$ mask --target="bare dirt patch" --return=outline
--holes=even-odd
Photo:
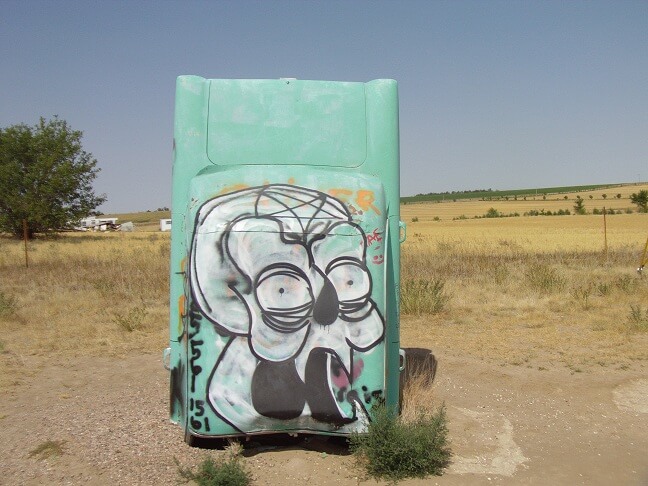
[[[433,389],[434,400],[447,406],[454,461],[443,476],[407,481],[402,484],[533,484],[642,485],[648,483],[648,415],[644,407],[648,371],[642,362],[623,370],[603,368],[574,373],[564,368],[543,371],[435,352],[438,363]],[[195,467],[209,454],[217,456],[225,452],[190,448],[183,443],[181,429],[167,420],[168,374],[162,367],[159,356],[147,354],[115,358],[72,358],[57,363],[42,357],[25,357],[24,366],[32,371],[17,385],[7,388],[0,406],[0,475],[3,484],[176,484],[179,479],[174,458],[185,466]],[[247,443],[243,461],[253,474],[255,485],[347,484],[376,484],[363,478],[343,444],[321,438],[308,438],[296,444],[268,441]],[[61,452],[47,457],[30,453],[49,440],[61,445]]]

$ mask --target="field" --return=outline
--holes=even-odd
[[[442,398],[451,408],[451,420],[465,428],[454,429],[456,460],[451,473],[437,480],[442,484],[462,484],[470,477],[481,485],[485,476],[464,476],[463,466],[471,474],[488,473],[499,479],[515,478],[521,469],[482,470],[466,459],[471,446],[463,438],[476,417],[451,406],[471,407],[483,399],[481,414],[500,409],[486,400],[485,386],[502,394],[513,393],[502,384],[508,381],[526,389],[529,396],[554,396],[569,380],[588,379],[588,383],[573,381],[573,390],[582,390],[582,400],[598,400],[589,390],[635,381],[646,386],[648,351],[648,277],[636,272],[648,234],[648,214],[617,214],[607,216],[607,249],[602,215],[470,219],[494,207],[502,213],[524,212],[528,209],[571,209],[573,194],[568,200],[466,201],[402,205],[402,218],[407,224],[407,239],[402,248],[402,300],[401,347],[430,348],[439,360],[440,376],[432,390],[421,385],[407,391],[419,406],[423,403],[439,404]],[[71,402],[86,403],[74,388],[86,369],[96,367],[94,381],[115,389],[139,375],[129,366],[155,368],[162,349],[167,346],[169,233],[152,232],[155,221],[140,215],[146,226],[133,233],[71,234],[37,239],[29,243],[29,268],[25,268],[24,243],[5,237],[0,237],[0,391],[19,403],[30,404],[47,414],[47,407],[30,394],[40,390],[55,409],[69,410]],[[67,482],[68,462],[39,462],[27,455],[42,441],[58,439],[43,429],[28,441],[11,466],[0,466],[0,471],[11,484],[65,481],[50,471],[58,471]],[[628,194],[643,188],[631,185],[619,200],[603,200],[597,191],[581,194],[589,211],[596,205],[624,210],[629,207]],[[537,444],[530,421],[522,414],[511,423],[529,432],[528,444],[517,438],[527,457],[537,449],[538,459],[548,461]],[[294,451],[292,456],[254,454],[247,464],[293,464],[301,457],[306,471],[311,463]],[[640,404],[633,418],[618,419],[629,428],[615,431],[616,438],[646,430],[645,411]],[[6,404],[0,412],[0,422],[6,425],[0,441],[16,445],[17,436],[8,434],[20,412]],[[114,478],[110,463],[95,469],[77,464],[92,483],[109,485]],[[619,439],[617,454],[627,454],[628,467],[637,469],[645,440],[630,448]],[[166,383],[146,384],[159,396],[155,406],[164,421],[166,406]],[[173,484],[174,467],[169,454],[150,457],[151,465],[165,456],[166,470],[159,482]],[[115,483],[149,483],[152,476],[138,476],[132,471]],[[186,463],[196,463],[202,456],[191,451],[177,454]],[[120,400],[117,396],[107,395],[91,414]],[[321,483],[330,480],[325,469],[308,477]],[[33,468],[29,481],[17,479],[25,468]],[[258,484],[276,484],[259,472]],[[54,391],[45,388],[60,381],[62,388]],[[181,436],[179,429],[170,426],[171,436]],[[164,381],[164,370],[150,372]],[[75,458],[73,445],[67,455]],[[534,468],[528,474],[543,474]],[[150,474],[145,466],[139,474]]]
[[[567,211],[574,212],[574,204],[577,197],[581,197],[584,202],[584,208],[589,213],[605,209],[624,212],[636,210],[636,206],[630,202],[630,195],[639,191],[648,189],[648,184],[644,183],[569,192],[541,194],[530,194],[526,196],[507,196],[483,198],[458,199],[459,195],[451,195],[442,200],[437,200],[433,202],[409,202],[401,206],[402,212],[401,219],[407,223],[411,223],[413,218],[418,218],[419,222],[433,221],[437,218],[442,221],[464,218],[483,217],[491,207],[504,215],[508,215],[517,213],[521,216],[534,210],[539,212],[543,210],[552,212]]]
[[[543,196],[561,194],[585,192],[597,190],[605,191],[606,195],[613,190],[628,184],[608,184],[604,185],[590,185],[570,186],[543,188],[504,190],[478,190],[458,191],[438,193],[419,194],[415,196],[406,196],[401,198],[401,202],[405,203],[438,201],[468,199],[514,199],[528,197]]]

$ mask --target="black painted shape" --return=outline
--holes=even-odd
[[[324,286],[317,298],[313,311],[313,316],[316,322],[321,325],[329,325],[336,321],[339,311],[339,301],[335,288],[328,278],[324,278]]]
[[[306,396],[311,412],[312,418],[319,421],[339,425],[349,423],[355,420],[342,416],[336,404],[335,398],[332,391],[329,386],[328,377],[330,371],[328,358],[335,360],[335,364],[330,367],[337,368],[344,373],[338,359],[327,350],[320,348],[316,348],[311,351],[308,358],[305,370]]]
[[[285,420],[296,418],[301,415],[306,401],[304,389],[304,385],[297,372],[294,360],[277,363],[263,361],[259,363],[254,372],[252,379],[251,389],[252,403],[256,411],[260,414],[267,417]]]
[[[422,384],[427,386],[432,384],[435,378],[437,367],[437,361],[430,349],[424,348],[403,348],[406,356],[405,369],[400,375],[401,389],[410,381],[418,378],[422,380]]]
[[[184,417],[184,384],[185,366],[183,362],[178,362],[172,369],[170,375],[170,413],[172,417],[175,413],[176,407],[179,407],[181,417]]]

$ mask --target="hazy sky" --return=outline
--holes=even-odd
[[[84,133],[84,148],[98,158],[101,171],[95,185],[97,192],[109,195],[103,212],[127,212],[170,206],[175,77],[184,73],[212,78],[282,78],[359,81],[390,77],[400,82],[401,194],[484,188],[502,189],[648,180],[648,1],[573,2],[524,1],[220,1],[0,1],[0,125],[35,124],[40,116],[59,116]]]

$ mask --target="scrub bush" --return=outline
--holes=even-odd
[[[241,463],[240,458],[236,456],[231,455],[228,459],[218,464],[212,457],[208,457],[199,465],[197,473],[188,468],[179,467],[178,471],[181,477],[187,481],[193,481],[199,486],[248,486],[251,482],[251,476]]]
[[[393,483],[409,477],[423,478],[429,475],[440,475],[449,464],[451,455],[447,437],[448,433],[446,422],[445,408],[441,407],[436,413],[421,411],[413,421],[404,422],[400,416],[390,412],[383,404],[374,409],[374,420],[369,424],[367,434],[353,434],[350,439],[350,449],[369,476],[378,479],[385,479]]]

